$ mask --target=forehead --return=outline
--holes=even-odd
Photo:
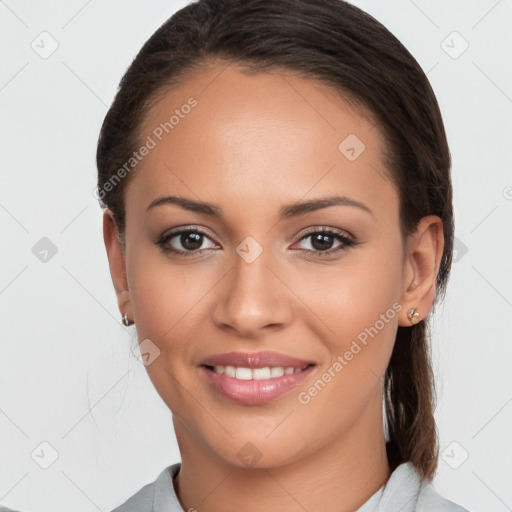
[[[394,188],[383,165],[382,154],[385,142],[378,126],[369,116],[364,116],[331,87],[318,81],[299,77],[289,72],[247,74],[233,65],[217,65],[195,74],[162,94],[146,115],[140,131],[140,142],[153,146],[138,165],[128,188],[127,205],[131,202],[150,203],[157,195],[176,193],[219,203],[228,199],[234,206],[271,204],[276,200],[276,208],[286,199],[297,200],[306,195],[313,197],[335,192],[354,196],[358,200],[375,203],[396,200]]]

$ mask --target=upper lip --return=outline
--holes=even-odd
[[[260,352],[233,352],[216,354],[206,357],[200,364],[204,366],[230,366],[252,368],[275,367],[282,367],[286,368],[291,367],[301,369],[313,363],[309,361],[273,351],[264,351]]]

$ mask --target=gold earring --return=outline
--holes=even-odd
[[[416,308],[411,308],[408,312],[408,317],[412,325],[414,325],[418,323],[419,321],[419,314],[416,310]]]

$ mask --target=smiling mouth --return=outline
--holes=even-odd
[[[308,368],[314,366],[313,364],[308,364],[301,368],[289,367],[281,367],[277,366],[273,367],[250,368],[227,365],[228,366],[217,365],[213,366],[209,365],[202,365],[209,370],[220,375],[224,375],[239,380],[262,380],[279,378],[285,375],[291,375],[295,373],[299,373]]]

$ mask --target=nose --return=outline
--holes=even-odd
[[[260,338],[264,333],[285,328],[292,321],[292,302],[293,294],[286,284],[286,278],[272,259],[264,250],[261,255],[253,261],[247,260],[235,253],[233,267],[228,273],[219,289],[212,314],[213,321],[221,329],[234,332],[240,337],[253,339]]]

